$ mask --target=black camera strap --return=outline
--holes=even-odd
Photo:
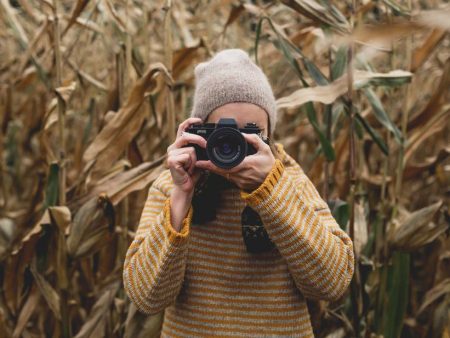
[[[259,215],[255,210],[248,206],[246,206],[241,214],[242,236],[248,252],[254,253],[258,253],[267,252],[273,249],[275,245],[270,238],[267,232]]]
[[[216,209],[221,204],[220,192],[231,188],[235,186],[223,177],[206,171],[197,184],[192,202],[194,211],[193,220],[194,224],[202,225],[207,223],[216,219]],[[241,223],[243,240],[248,252],[255,253],[260,253],[269,251],[273,249],[275,245],[270,239],[261,219],[258,213],[249,206],[246,206],[241,213]]]

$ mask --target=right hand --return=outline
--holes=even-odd
[[[185,132],[185,131],[191,124],[198,123],[202,123],[202,119],[191,117],[181,123],[178,128],[176,139],[167,149],[167,161],[175,188],[184,193],[191,196],[203,170],[196,168],[195,164],[197,159],[194,147],[190,146],[185,148],[184,146],[190,143],[206,148],[206,140],[201,136]]]

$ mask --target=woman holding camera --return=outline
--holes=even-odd
[[[271,142],[276,123],[276,108],[274,95],[266,76],[244,51],[232,48],[221,52],[195,68],[196,86],[191,117],[180,124],[175,142],[167,148],[167,169],[158,177],[150,188],[135,238],[128,250],[123,271],[125,289],[129,297],[142,312],[153,314],[165,310],[162,335],[170,337],[221,336],[261,337],[266,336],[313,337],[306,299],[337,300],[344,294],[351,280],[354,269],[353,245],[351,239],[339,226],[333,217],[328,206],[299,165],[284,151],[282,146]],[[261,134],[240,133],[247,144],[257,151],[228,170],[210,160],[198,160],[194,146],[206,149],[209,141],[198,134],[185,132],[193,124],[217,123],[223,118],[233,118],[240,130],[248,123],[255,123]]]

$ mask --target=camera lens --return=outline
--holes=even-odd
[[[224,137],[219,137],[216,144],[213,149],[214,154],[221,159],[227,161],[233,159],[237,155],[240,150],[239,148],[239,144],[236,144],[236,142],[228,136],[222,136]]]
[[[208,139],[207,146],[207,151],[209,159],[217,166],[226,169],[228,169],[238,165],[245,158],[247,151],[247,144],[242,134],[236,129],[224,127],[215,130]]]
[[[220,150],[223,154],[228,155],[232,152],[232,148],[230,144],[228,143],[224,143],[220,149]]]

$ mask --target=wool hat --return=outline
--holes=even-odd
[[[254,104],[259,106],[267,112],[269,119],[269,126],[272,136],[275,128],[277,116],[276,101],[270,83],[260,67],[255,64],[250,58],[247,52],[240,49],[227,49],[221,51],[208,61],[198,64],[195,68],[195,89],[191,117],[198,117],[205,121],[209,114],[219,107],[228,103],[237,102],[245,102]]]

